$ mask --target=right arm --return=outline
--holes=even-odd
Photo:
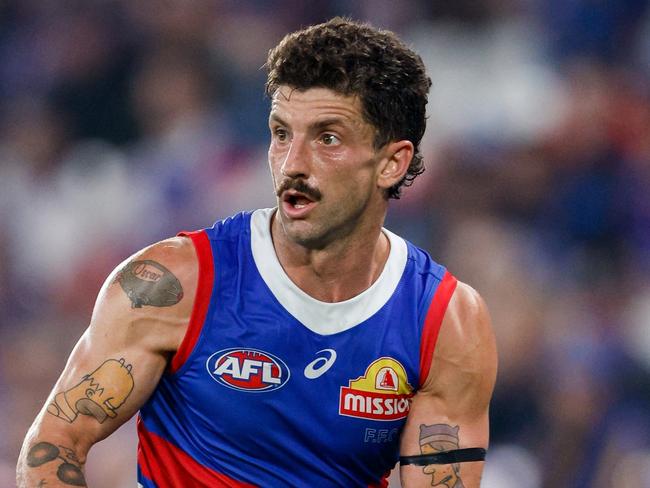
[[[196,254],[191,239],[178,237],[163,241],[139,252],[121,265],[109,276],[99,294],[89,326],[73,350],[61,375],[25,438],[17,465],[18,488],[43,486],[52,487],[85,486],[84,467],[90,447],[108,436],[135,414],[150,396],[184,337],[191,313],[197,285],[198,269]]]

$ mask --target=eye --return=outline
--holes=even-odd
[[[281,142],[285,142],[288,138],[288,134],[286,130],[282,128],[277,128],[273,130],[274,137]]]
[[[331,146],[340,144],[340,139],[336,136],[332,134],[327,133],[322,135],[321,140],[323,144],[327,146]]]

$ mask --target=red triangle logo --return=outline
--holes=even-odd
[[[383,377],[380,383],[381,388],[392,389],[396,389],[395,384],[392,375],[391,375],[389,370],[385,370],[384,373]]]

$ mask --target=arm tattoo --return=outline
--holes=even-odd
[[[420,449],[422,454],[429,454],[446,451],[459,448],[458,426],[453,427],[447,424],[437,424],[427,425],[421,424],[419,437]],[[449,465],[429,465],[423,468],[423,472],[432,476],[431,485],[448,488],[465,488],[460,476],[460,466],[458,463]]]
[[[103,423],[107,418],[116,418],[117,410],[127,399],[134,387],[131,364],[125,364],[125,358],[119,360],[108,359],[92,372],[83,376],[80,383],[68,390],[56,394],[54,400],[47,407],[47,412],[71,423],[77,418],[78,414],[88,415],[95,418],[99,423]]]
[[[117,281],[130,299],[132,308],[140,308],[144,306],[166,307],[176,305],[183,297],[183,292],[181,284],[174,274],[158,262],[150,260],[144,260],[130,262],[118,273],[114,282]]]
[[[32,446],[27,456],[27,462],[28,466],[34,468],[53,461],[61,462],[57,469],[57,476],[59,480],[68,485],[82,487],[86,487],[86,482],[80,464],[76,455],[72,449],[62,446],[56,446],[48,442],[40,442]],[[43,478],[38,485],[39,487],[47,485]]]

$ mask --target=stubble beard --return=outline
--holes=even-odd
[[[354,207],[343,206],[332,209],[327,209],[327,203],[322,207],[314,209],[314,215],[310,215],[308,219],[297,221],[292,221],[286,217],[279,211],[279,222],[285,235],[292,242],[310,250],[323,250],[335,242],[344,240],[350,236],[359,225],[363,216],[368,210],[369,201],[355,201]]]

